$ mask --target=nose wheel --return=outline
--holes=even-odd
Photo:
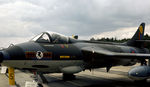
[[[73,74],[64,74],[63,72],[63,80],[66,81],[71,80],[75,80],[76,78],[77,77]]]

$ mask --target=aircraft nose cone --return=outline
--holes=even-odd
[[[3,54],[4,53],[0,52],[0,64],[3,60]]]

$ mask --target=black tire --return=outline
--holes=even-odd
[[[71,74],[63,74],[63,80],[66,81],[71,80],[75,80],[76,79],[75,75]]]
[[[38,87],[43,87],[43,85],[42,84],[38,84]]]

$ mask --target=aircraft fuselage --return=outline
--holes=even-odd
[[[99,56],[93,58],[92,55],[93,57],[92,53],[89,57],[89,55],[83,55],[82,51],[80,49],[87,46],[95,48],[100,48],[101,50],[106,49],[104,50],[109,50],[113,52],[126,53],[146,53],[147,50],[145,49],[141,49],[133,47],[125,46],[121,45],[103,44],[90,43],[80,42],[69,44],[59,44],[41,43],[31,42],[33,41],[29,42],[28,42],[12,46],[3,51],[4,56],[3,65],[8,66],[14,67],[20,69],[35,70],[45,72],[53,73],[53,72],[57,73],[61,72],[60,69],[60,68],[70,66],[83,66],[85,70],[86,69],[97,68],[103,67],[107,67],[109,65],[113,66],[120,65],[131,65],[135,64],[136,60],[115,58],[107,58],[107,57],[103,55]]]

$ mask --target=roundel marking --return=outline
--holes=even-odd
[[[37,59],[42,59],[44,55],[43,54],[41,51],[37,51],[36,54]]]
[[[136,50],[134,49],[130,49],[130,53],[136,53]]]

